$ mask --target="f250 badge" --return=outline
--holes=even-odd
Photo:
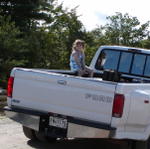
[[[85,99],[92,99],[94,101],[104,102],[107,103],[112,103],[113,100],[114,99],[108,96],[100,95],[93,94],[87,93],[85,95]]]

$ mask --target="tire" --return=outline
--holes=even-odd
[[[148,141],[132,141],[132,145],[131,149],[150,149],[150,139],[146,140]]]
[[[46,142],[47,140],[46,141],[46,136],[43,134],[37,131],[35,131],[35,135],[38,140],[42,142]]]
[[[37,140],[36,136],[35,135],[35,131],[32,129],[25,126],[22,126],[23,130],[25,136],[31,140]]]
[[[52,143],[56,142],[57,138],[53,138],[45,135],[42,133],[35,131],[35,135],[38,140],[42,142],[47,142]]]
[[[57,138],[53,138],[48,136],[46,138],[49,143],[55,143],[57,140]]]

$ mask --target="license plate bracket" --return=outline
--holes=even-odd
[[[67,119],[59,117],[54,116],[50,116],[49,119],[49,125],[52,126],[59,128],[66,129],[67,129],[68,124]]]

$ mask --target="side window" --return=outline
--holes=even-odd
[[[119,59],[120,53],[119,51],[107,50],[103,50],[97,62],[96,67],[97,69],[101,70],[108,69],[117,70],[118,63]]]
[[[146,57],[145,55],[135,54],[134,57],[134,59],[131,72],[133,74],[139,75],[143,75],[144,68]]]
[[[129,73],[132,60],[133,54],[128,52],[122,52],[121,55],[119,67],[119,71],[118,69],[119,72]]]
[[[148,56],[147,59],[144,73],[145,76],[149,76],[150,78],[150,56]]]

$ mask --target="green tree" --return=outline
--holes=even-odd
[[[7,15],[11,16],[11,21],[15,22],[15,24],[20,30],[24,32],[29,31],[34,28],[36,29],[37,25],[41,23],[38,21],[48,22],[46,23],[51,23],[52,21],[52,14],[55,9],[57,9],[55,3],[56,0],[1,0],[0,4],[0,8],[1,10],[0,15]],[[47,13],[50,12],[52,13]]]
[[[140,41],[140,46],[143,48],[150,49],[150,38]]]
[[[0,79],[0,83],[5,82],[7,79],[8,74],[9,76],[10,69],[11,69],[16,66],[25,66],[26,60],[24,56],[25,52],[26,54],[26,49],[24,49],[25,45],[25,44],[21,38],[19,36],[21,35],[20,31],[16,28],[14,23],[12,22],[10,22],[10,17],[0,16],[0,72],[1,76]]]
[[[117,15],[109,16],[106,18],[110,21],[109,23],[105,25],[105,33],[106,37],[108,40],[110,44],[125,45],[131,46],[135,46],[138,45],[139,41],[145,38],[148,34],[149,21],[141,25],[140,24],[139,20],[135,17],[132,17],[127,13],[123,15],[123,14],[118,12],[118,13],[115,14]]]

